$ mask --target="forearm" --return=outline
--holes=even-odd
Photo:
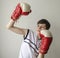
[[[44,54],[39,53],[38,57],[36,58],[44,58]]]

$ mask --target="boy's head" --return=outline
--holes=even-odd
[[[41,29],[39,30],[43,29],[47,29],[47,31],[50,27],[51,26],[49,22],[47,21],[49,20],[43,19],[42,19],[38,21],[37,24],[38,29]]]

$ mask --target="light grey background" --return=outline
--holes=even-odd
[[[19,35],[12,32],[6,29],[6,25],[9,21],[10,20],[10,16],[11,14],[18,2],[23,2],[24,1],[30,4],[32,9],[32,13],[28,16],[24,17],[26,16],[22,16],[16,24],[16,26],[25,28],[29,28],[33,30],[37,29],[36,28],[36,23],[39,19],[44,18],[49,20],[52,26],[51,25],[51,29],[50,29],[53,35],[53,41],[48,53],[46,54],[45,58],[59,58],[60,56],[60,0],[0,0],[0,58],[18,58],[19,54],[20,46],[23,39],[22,35]]]

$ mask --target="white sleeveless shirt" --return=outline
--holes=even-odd
[[[40,44],[40,40],[37,39],[37,37],[36,32],[35,34],[32,30],[28,30],[28,32],[26,36],[24,41],[23,41],[20,49],[19,58],[37,58],[38,54],[38,48]]]

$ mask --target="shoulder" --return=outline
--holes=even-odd
[[[33,30],[29,29],[27,29],[26,34],[23,36],[25,40],[27,37],[33,36],[34,32]]]

